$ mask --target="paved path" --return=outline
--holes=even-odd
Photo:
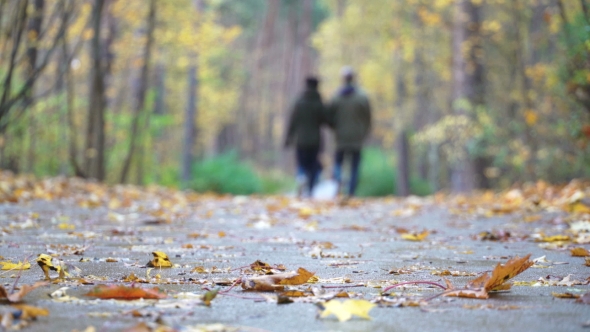
[[[490,211],[463,204],[417,199],[352,200],[348,206],[338,206],[329,200],[315,201],[280,198],[226,197],[188,197],[166,193],[153,194],[137,191],[112,191],[97,198],[88,193],[50,202],[35,200],[22,204],[0,204],[0,254],[4,259],[19,260],[42,253],[52,254],[80,268],[85,279],[96,283],[119,283],[131,273],[145,279],[147,270],[144,266],[153,251],[166,252],[177,267],[150,271],[151,281],[172,295],[186,292],[200,295],[219,284],[230,282],[241,276],[240,269],[258,260],[274,265],[283,264],[289,271],[302,267],[316,273],[320,283],[295,287],[301,289],[315,288],[326,292],[347,291],[351,297],[377,301],[383,288],[398,282],[425,280],[444,284],[443,278],[432,273],[445,270],[467,274],[493,270],[495,265],[517,255],[545,256],[549,262],[527,270],[514,279],[522,284],[531,283],[541,278],[558,281],[570,274],[569,280],[586,281],[590,276],[590,267],[585,266],[583,258],[570,256],[569,250],[550,250],[542,247],[529,236],[542,232],[548,235],[566,233],[570,221],[584,218],[553,209],[524,210],[488,217]],[[73,282],[62,282],[37,289],[25,297],[25,303],[49,309],[50,315],[30,324],[29,331],[62,331],[83,330],[92,325],[98,331],[121,331],[142,321],[162,323],[187,332],[190,326],[220,324],[229,332],[233,326],[240,331],[581,331],[590,320],[590,306],[552,297],[552,292],[581,294],[590,290],[588,285],[554,286],[515,286],[508,292],[497,293],[487,300],[439,297],[420,307],[395,307],[400,298],[422,300],[441,292],[436,288],[412,285],[396,290],[387,307],[384,301],[370,312],[372,320],[354,319],[346,322],[317,318],[318,309],[310,299],[294,299],[295,303],[278,305],[274,294],[245,292],[238,288],[214,299],[210,308],[188,301],[175,299],[153,302],[94,300],[84,296],[95,285],[80,285]],[[23,273],[18,284],[31,284],[44,278],[41,269],[35,265]],[[404,241],[399,233],[405,231],[429,230],[430,234],[423,242]],[[67,294],[80,300],[57,302],[46,295],[67,285]],[[3,272],[0,281],[7,289],[14,281],[14,272]],[[449,276],[455,286],[465,285],[473,276]],[[498,241],[481,239],[484,231],[504,237]],[[215,273],[196,273],[197,265]],[[357,284],[363,287],[337,288]]]

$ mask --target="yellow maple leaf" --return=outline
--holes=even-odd
[[[340,301],[336,300],[332,300],[322,304],[323,308],[320,317],[324,318],[332,314],[336,316],[339,321],[346,321],[355,316],[366,319],[372,319],[369,315],[369,311],[376,305],[366,300],[351,299],[351,300]]]
[[[147,263],[148,268],[149,267],[157,267],[161,268],[166,267],[172,267],[172,264],[169,259],[167,255],[163,252],[155,251],[156,252],[151,252],[154,257],[151,261]]]
[[[421,233],[417,234],[411,233],[406,233],[401,235],[402,238],[406,240],[413,241],[421,241],[425,239],[429,234],[429,231],[426,230]]]
[[[2,265],[2,270],[13,270],[17,269],[19,270],[30,269],[31,266],[29,262],[22,263],[22,262],[15,263],[8,261],[3,261],[5,262],[0,262],[0,265]]]

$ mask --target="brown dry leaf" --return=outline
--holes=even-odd
[[[406,240],[413,241],[420,241],[424,240],[430,233],[426,230],[420,233],[406,233],[401,235],[401,238]]]
[[[578,247],[570,249],[571,255],[575,257],[585,257],[590,256],[590,252],[586,249],[582,247]]]
[[[487,273],[485,273],[479,277],[469,282],[465,289],[456,289],[445,294],[445,296],[470,297],[471,298],[487,299],[489,296],[488,291],[508,290],[512,286],[507,281],[524,271],[534,264],[534,262],[529,260],[530,254],[521,258],[517,256],[504,264],[499,263],[492,272],[491,276]]]
[[[268,263],[260,261],[261,260],[256,260],[256,261],[250,264],[250,268],[254,271],[269,271],[273,268]]]
[[[567,292],[566,293],[562,293],[552,292],[552,296],[558,298],[579,298],[580,296],[579,294],[575,294]]]
[[[297,270],[297,274],[294,276],[286,278],[280,281],[281,286],[282,285],[298,285],[305,284],[314,274],[314,272],[312,272],[308,271],[301,267]]]
[[[151,261],[147,263],[148,268],[149,267],[154,267],[163,268],[172,267],[172,264],[169,259],[167,255],[163,252],[156,251],[151,253],[154,257]]]
[[[590,257],[586,257],[585,260],[585,265],[590,267]]]
[[[288,272],[270,275],[259,276],[243,279],[241,285],[244,290],[253,291],[280,291],[284,290],[284,285],[298,285],[306,283],[312,275],[314,274],[300,267],[297,272]]]

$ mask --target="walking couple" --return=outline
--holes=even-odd
[[[328,125],[334,134],[336,145],[336,149],[333,172],[333,177],[340,187],[342,180],[342,168],[345,158],[350,161],[350,175],[347,196],[354,196],[359,178],[359,169],[362,146],[370,131],[371,125],[371,110],[369,101],[366,95],[355,83],[355,74],[351,67],[345,67],[341,70],[343,85],[328,104],[324,104],[318,90],[318,79],[314,77],[308,77],[305,82],[305,89],[299,98],[294,103],[289,121],[285,143],[286,147],[295,146],[298,171],[304,174],[306,181],[306,193],[311,197],[314,187],[317,183],[322,166],[318,158],[322,147],[321,130],[322,126]]]

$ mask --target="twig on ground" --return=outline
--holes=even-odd
[[[435,286],[441,288],[445,290],[447,289],[446,287],[440,284],[434,282],[428,281],[407,281],[409,282],[404,282],[392,285],[385,288],[382,292],[383,293],[385,293],[391,289],[402,286],[407,285],[423,284],[427,284]]]

